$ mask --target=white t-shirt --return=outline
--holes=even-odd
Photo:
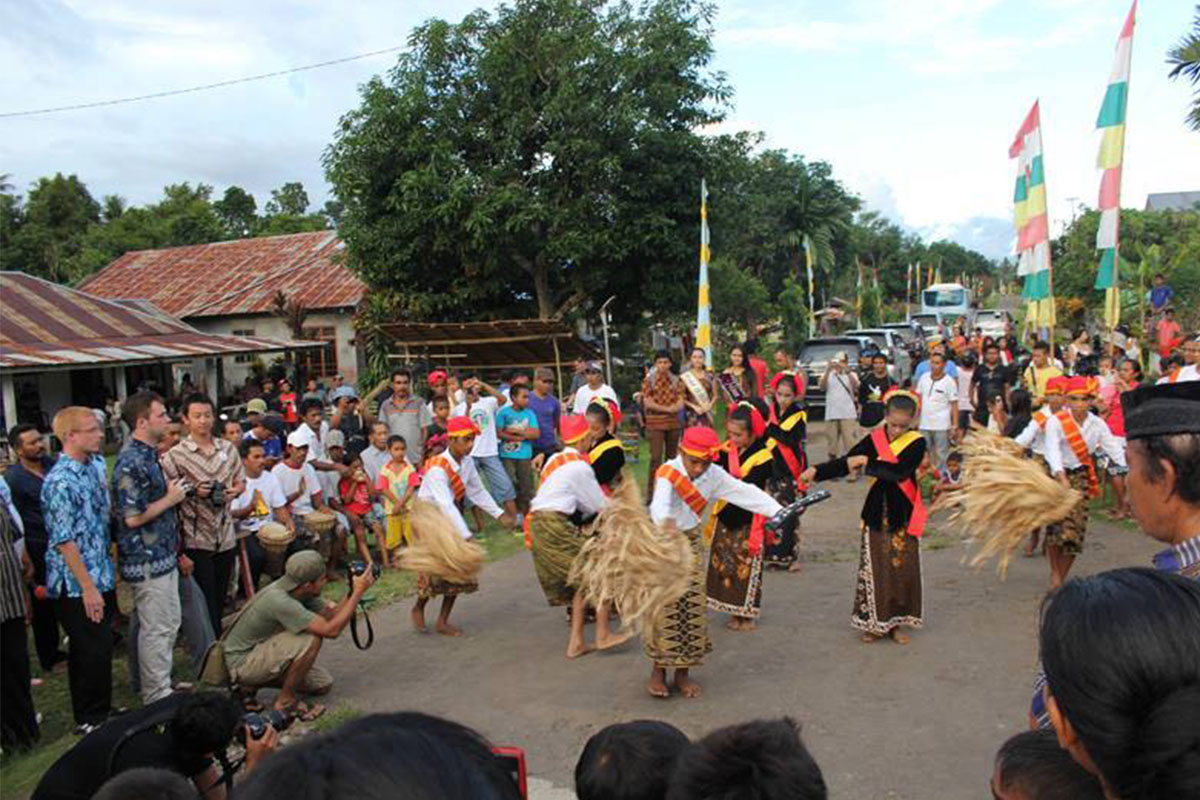
[[[302,478],[305,483],[305,491],[293,501],[291,509],[293,514],[301,516],[310,513],[314,510],[311,500],[312,494],[319,492],[322,488],[320,481],[315,469],[307,462],[299,469],[293,469],[285,462],[281,462],[272,469],[272,473],[276,478],[286,498],[298,491]]]
[[[328,462],[329,458],[326,452],[324,443],[329,433],[329,424],[325,421],[321,421],[319,436],[307,424],[302,422],[296,429],[297,436],[303,436],[308,444],[307,462],[317,461]]]
[[[495,426],[495,415],[499,407],[497,399],[489,395],[481,398],[472,403],[468,414],[465,401],[457,406],[452,414],[456,416],[468,415],[480,430],[470,455],[474,457],[481,457],[498,456],[498,443]]]
[[[847,371],[839,373],[830,371],[827,382],[825,419],[829,420],[844,419],[856,419],[858,415],[855,406],[854,398],[857,393],[857,376]]]
[[[572,410],[574,414],[581,414],[585,413],[588,406],[594,398],[598,397],[611,400],[619,404],[619,399],[615,391],[611,386],[602,383],[600,387],[594,390],[590,386],[585,383],[576,391]]]
[[[246,477],[246,489],[231,503],[231,509],[237,511],[249,506],[254,509],[248,517],[237,522],[242,531],[257,531],[267,522],[274,521],[274,510],[287,505],[286,496],[281,487],[278,478],[270,471],[265,470],[256,478]]]
[[[944,373],[940,379],[934,380],[931,372],[923,375],[917,383],[917,392],[921,399],[921,410],[920,429],[933,431],[950,430],[953,426],[951,415],[951,404],[958,400],[957,380]]]
[[[957,395],[960,411],[974,411],[974,407],[971,399],[971,384],[974,372],[974,369],[968,369],[960,367],[958,372],[957,381]]]

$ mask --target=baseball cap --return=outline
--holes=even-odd
[[[344,397],[352,399],[358,399],[356,391],[353,386],[343,385],[334,389],[329,395],[329,402],[334,403]]]
[[[276,581],[284,591],[290,591],[303,584],[318,580],[325,574],[325,561],[317,551],[311,550],[303,550],[292,555],[287,559],[284,575]]]
[[[308,447],[310,443],[309,440],[308,435],[298,428],[287,435],[287,445],[294,447]]]
[[[339,447],[345,448],[345,437],[343,431],[337,429],[333,429],[326,434],[325,441],[326,448]]]
[[[595,372],[599,373],[603,371],[599,363],[594,361],[588,361],[585,366],[585,372]]]
[[[267,403],[261,398],[253,398],[247,402],[245,408],[247,413],[257,413],[262,414],[267,412]]]

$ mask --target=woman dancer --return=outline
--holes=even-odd
[[[774,469],[766,490],[785,507],[795,500],[799,477],[808,464],[804,448],[807,416],[802,403],[797,398],[796,378],[791,373],[779,373],[772,382],[774,398],[770,423],[767,429],[768,446],[773,454]],[[800,532],[798,519],[784,526],[766,548],[764,558],[766,566],[786,569],[797,573],[801,568],[798,558],[800,545]]]

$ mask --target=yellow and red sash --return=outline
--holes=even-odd
[[[540,473],[540,484],[544,484],[556,470],[569,463],[576,462],[590,463],[589,457],[574,451],[569,452],[564,450],[553,455],[544,465]],[[532,550],[532,544],[531,523],[532,513],[525,513],[523,522],[524,542],[525,549]]]
[[[772,459],[772,449],[770,445],[762,448],[742,462],[736,447],[728,442],[721,448],[728,452],[728,473],[739,480],[756,467],[768,462]],[[752,556],[760,553],[764,534],[765,519],[760,515],[754,515],[748,545]],[[726,506],[725,500],[718,500],[715,504],[703,531],[703,542],[710,544],[714,534],[719,515]]]
[[[428,469],[439,468],[445,472],[450,483],[453,493],[455,502],[461,502],[465,495],[465,486],[458,472],[450,461],[443,456],[439,455],[432,458],[428,465]]]
[[[789,446],[783,443],[776,443],[771,441],[779,446],[779,451],[784,460],[800,491],[806,491],[807,487],[798,479],[803,470],[803,466],[795,451]],[[799,422],[807,420],[807,415],[805,411],[798,411],[788,417],[779,424],[784,431],[791,431]]]
[[[1167,381],[1168,384],[1174,384],[1178,381],[1182,368],[1177,366],[1176,366],[1168,376]]]
[[[1079,462],[1088,469],[1088,493],[1090,497],[1097,497],[1101,494],[1094,461],[1083,437],[1081,429],[1069,411],[1064,409],[1055,414],[1061,424],[1068,443]]]
[[[678,495],[693,512],[698,517],[702,516],[708,501],[695,487],[688,477],[669,464],[662,464],[656,472],[656,479],[665,479],[670,483]]]
[[[1039,428],[1044,430],[1048,417],[1048,415],[1044,412],[1039,410],[1032,415]]]
[[[898,463],[899,455],[911,444],[922,437],[918,432],[910,431],[891,441],[887,439],[886,431],[883,426],[872,431],[871,440],[877,453],[878,459],[886,463]],[[919,487],[914,478],[908,478],[897,485],[913,507],[907,529],[908,534],[918,538],[922,536],[928,515],[927,509],[925,508]]]

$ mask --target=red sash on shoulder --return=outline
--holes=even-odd
[[[665,479],[671,484],[678,495],[698,517],[702,515],[707,504],[707,500],[695,487],[688,477],[669,464],[662,464],[656,473],[656,479]]]
[[[899,488],[912,505],[912,512],[907,528],[908,533],[916,538],[921,538],[928,516],[928,512],[924,505],[919,487],[912,477],[898,483]],[[900,453],[915,440],[920,438],[920,434],[910,432],[901,436],[895,441],[888,441],[884,426],[876,429],[871,433],[871,440],[876,450],[879,460],[888,463],[898,463]]]
[[[449,460],[444,457],[439,455],[432,458],[428,465],[428,469],[439,468],[445,472],[450,483],[453,493],[456,502],[461,502],[465,495],[465,486],[458,472]]]
[[[544,465],[540,474],[540,483],[544,484],[556,470],[568,463],[577,462],[590,463],[589,458],[577,452],[560,451],[552,456]],[[523,522],[524,542],[525,549],[532,550],[531,513],[525,513]]]
[[[1081,429],[1069,411],[1064,409],[1055,414],[1061,424],[1068,443],[1077,459],[1088,471],[1088,494],[1091,498],[1100,496],[1100,489],[1094,461],[1083,437]]]
[[[1039,428],[1044,430],[1049,415],[1039,410],[1033,414],[1033,419],[1037,424]]]

